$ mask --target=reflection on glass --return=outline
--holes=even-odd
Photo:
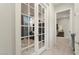
[[[24,36],[28,36],[28,27],[21,27],[21,36],[23,37]]]
[[[32,27],[34,26],[34,21],[33,17],[30,16],[29,19],[29,26]]]
[[[21,15],[21,25],[32,26],[33,26],[34,21],[32,17],[30,16]]]
[[[21,16],[21,24],[24,25],[28,26],[29,18],[28,16],[22,15]]]
[[[34,8],[30,8],[30,16],[34,17]]]
[[[41,46],[42,42],[43,41],[40,41],[39,44],[39,48],[43,47]]]
[[[22,38],[21,41],[21,47],[23,48],[28,46],[28,37],[26,38]]]
[[[34,8],[34,3],[29,3],[30,6]]]
[[[33,36],[34,34],[34,27],[30,27],[29,30],[29,35]]]
[[[35,52],[34,49],[34,45],[28,48],[29,55],[30,54],[32,53]]]
[[[38,36],[39,40],[40,42],[41,40],[41,35]]]
[[[28,44],[29,42],[29,45],[34,44],[34,36],[30,36],[28,40],[29,40]]]
[[[21,13],[23,13],[27,15],[28,15],[28,4],[26,4],[22,3],[21,6]]]
[[[41,32],[41,28],[40,29],[39,27],[38,32],[40,35],[42,31]]]
[[[39,9],[39,11],[40,13],[42,8],[40,4],[38,7]]]
[[[23,55],[28,55],[28,48],[26,49],[25,49],[20,53]]]
[[[41,9],[42,9],[41,5],[38,6],[39,10],[38,9],[39,20],[43,19],[42,18],[42,13]]]
[[[42,27],[42,23],[39,23],[39,27]]]
[[[45,38],[45,34],[42,35],[42,39],[44,42]]]
[[[43,42],[42,40],[41,46],[43,47],[45,44],[44,40]]]
[[[44,18],[45,11],[44,8],[42,8],[43,20]]]
[[[46,32],[45,31],[43,27],[42,30],[42,34]]]
[[[42,24],[42,27],[45,27],[44,21]]]

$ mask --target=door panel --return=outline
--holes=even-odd
[[[38,37],[39,41],[38,39],[39,43],[38,41],[39,45],[38,43],[39,47],[39,49],[45,46],[45,20],[46,20],[45,16],[45,12],[46,8],[41,4],[39,4],[38,7],[38,17],[39,15],[38,20],[39,18],[38,23],[38,35],[39,39]]]

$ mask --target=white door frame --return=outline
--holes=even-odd
[[[21,27],[21,4],[20,3],[16,3],[15,6],[15,44],[16,48],[15,46],[16,50],[16,54],[20,55],[21,54],[20,50],[21,52],[21,29],[20,31]],[[19,44],[18,45],[18,43],[19,43]]]
[[[63,12],[63,11],[70,10],[70,17],[69,17],[70,18],[70,27],[71,29],[70,29],[70,34],[72,33],[72,8],[66,8],[66,9],[60,10],[55,12],[55,44],[56,44],[57,37],[56,34],[57,34],[57,30],[56,30],[57,17],[56,17],[57,15],[56,14],[60,12]],[[70,38],[70,41],[71,41],[71,38]],[[70,42],[70,45],[71,45],[71,42]],[[72,36],[70,35],[70,37]]]

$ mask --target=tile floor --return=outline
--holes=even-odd
[[[69,45],[69,40],[64,38],[65,37],[58,37],[58,38],[54,47],[53,48],[43,52],[41,55],[73,55],[72,47]]]

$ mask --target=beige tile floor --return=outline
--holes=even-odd
[[[54,47],[53,48],[43,52],[41,55],[73,55],[72,48],[69,44],[69,40],[64,38],[65,37],[58,37],[58,38]]]

